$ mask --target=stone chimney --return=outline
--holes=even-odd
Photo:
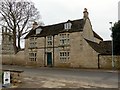
[[[83,14],[83,18],[86,19],[88,18],[88,14],[89,14],[87,10],[87,8],[84,8]]]
[[[33,29],[37,28],[38,24],[38,23],[34,21],[33,25]]]

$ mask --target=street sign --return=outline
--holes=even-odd
[[[10,84],[10,73],[11,72],[8,71],[4,72],[4,76],[3,79],[4,79],[3,83],[6,84]]]

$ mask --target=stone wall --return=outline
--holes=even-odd
[[[24,58],[25,56],[24,55],[24,51],[20,51],[16,54],[12,54],[8,55],[9,54],[3,54],[2,57],[2,64],[11,65],[25,65],[26,63],[26,62]]]
[[[103,69],[112,69],[112,56],[110,55],[99,55],[99,60],[100,68]],[[118,56],[114,56],[113,61],[114,59],[114,64],[116,69],[120,69],[120,55]]]
[[[88,57],[87,55],[87,57],[85,56],[81,58],[80,57],[76,58],[73,59],[75,60],[71,60],[76,62],[72,62],[68,63],[64,66],[64,64],[62,64],[62,66],[57,63],[60,63],[58,58],[59,57],[55,58],[55,67],[63,67],[68,66],[69,67],[88,68],[98,68],[98,60],[99,58],[99,63],[100,69],[112,69],[112,56],[110,55],[98,55],[97,57],[97,54],[95,55],[95,52],[93,52],[95,56],[94,57],[92,55],[91,58],[92,56],[91,60],[89,56],[87,52]],[[24,51],[21,51],[16,54],[14,55],[2,55],[2,64],[13,65],[27,65],[27,60],[25,60],[25,58]],[[114,56],[115,66],[116,69],[120,69],[120,56]],[[36,66],[44,66],[43,63],[44,65],[43,61],[40,61],[36,64],[39,64]],[[43,59],[38,59],[41,60]],[[72,65],[73,63],[73,67]]]
[[[60,58],[59,55],[59,51],[62,49],[62,46],[60,50],[60,46],[59,48],[55,48],[55,66],[58,67],[65,67],[80,68],[98,68],[98,53],[92,49],[88,43],[86,41],[85,39],[84,41],[83,32],[73,32],[75,33],[70,33],[70,46],[66,47],[69,49],[70,49],[70,59],[66,62],[68,63],[62,63],[59,58]],[[56,47],[59,42],[57,41],[59,41],[58,37],[59,36],[55,37],[55,45]],[[63,50],[65,49],[64,47]]]
[[[81,68],[98,68],[98,63],[97,65],[98,59],[97,61],[98,57],[98,53],[95,52],[84,39],[83,32],[76,32],[72,33],[69,33],[70,37],[70,45],[63,47],[59,46],[60,41],[59,39],[59,35],[55,35],[54,38],[54,61],[53,66],[58,67],[64,67]],[[42,66],[47,66],[47,54],[45,53],[50,52],[52,53],[52,61],[53,59],[53,48],[51,47],[47,48],[44,51],[44,45],[47,47],[47,41],[44,39],[46,38],[42,37],[37,39],[37,45],[38,49],[28,49],[29,45],[29,39],[26,39],[26,42],[25,47],[26,45],[25,52],[25,59],[27,63],[27,65]],[[69,60],[66,61],[68,62],[63,62],[60,60],[60,56],[59,55],[60,51],[66,51],[66,50],[70,52],[70,56]],[[37,62],[33,62],[32,60],[32,63],[29,59],[29,51],[33,50],[32,51],[36,50],[37,52]],[[46,44],[45,44],[45,40],[46,42]]]
[[[83,40],[83,47],[82,58],[80,58],[81,68],[92,68],[90,69],[94,68],[96,68],[94,69],[98,68],[98,53],[85,41],[87,40]]]

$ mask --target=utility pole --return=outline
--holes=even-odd
[[[111,28],[110,29],[112,32],[111,36],[112,40],[112,44],[111,42],[112,46],[112,67],[114,70],[115,66],[114,61],[114,57],[113,44],[113,35],[112,26],[112,22],[108,22],[111,24]]]

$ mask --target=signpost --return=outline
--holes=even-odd
[[[10,82],[10,71],[5,71],[4,73],[3,80],[3,84],[7,85],[8,84],[9,86]]]

